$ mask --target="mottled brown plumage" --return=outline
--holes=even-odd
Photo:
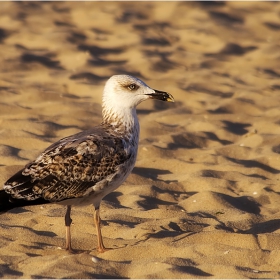
[[[112,136],[101,126],[63,139],[48,148],[34,161],[30,163],[6,182],[6,191],[13,196],[13,198],[20,199],[33,200],[41,197],[51,202],[59,202],[66,199],[83,197],[88,191],[90,187],[93,187],[91,191],[102,191],[99,189],[95,190],[94,186],[99,182],[111,175],[117,176],[123,166],[132,155],[133,151],[120,136]]]

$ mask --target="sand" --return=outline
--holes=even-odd
[[[72,246],[81,252],[77,254],[69,254],[62,249],[65,243],[64,208],[56,204],[13,209],[0,216],[0,278],[280,278],[280,193],[279,189],[280,169],[280,4],[276,2],[30,2],[1,2],[0,19],[0,185],[52,143],[63,137],[97,125],[101,119],[101,94],[106,79],[112,75],[127,73],[139,77],[152,87],[172,93],[177,103],[148,101],[140,105],[138,111],[141,128],[139,155],[134,171],[120,188],[105,198],[101,205],[105,246],[113,249],[101,254],[96,251],[96,236],[93,221],[93,207],[73,208]]]

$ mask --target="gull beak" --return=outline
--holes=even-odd
[[[175,102],[175,100],[172,95],[166,92],[161,91],[157,90],[154,90],[154,93],[147,94],[151,99],[155,99],[163,101],[174,102]]]

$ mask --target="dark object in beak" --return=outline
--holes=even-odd
[[[175,101],[172,95],[166,92],[155,90],[154,89],[155,93],[146,94],[150,96],[150,98],[159,100],[164,101],[175,102]]]

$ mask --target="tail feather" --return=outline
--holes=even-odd
[[[3,185],[11,185],[11,187],[15,187],[15,186],[24,184],[25,183],[30,182],[31,178],[29,175],[26,176],[22,174],[25,168],[20,170],[7,180],[7,182]]]
[[[0,212],[5,212],[14,208],[32,205],[37,205],[46,204],[50,202],[42,198],[39,198],[35,200],[31,200],[17,199],[12,197],[11,194],[6,193],[4,190],[0,190]]]

